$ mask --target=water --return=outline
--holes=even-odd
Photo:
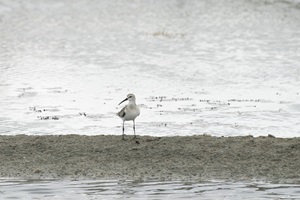
[[[141,135],[163,136],[180,135],[209,134],[219,136],[250,135],[257,136],[271,134],[278,137],[294,137],[300,135],[300,9],[300,1],[264,0],[247,0],[239,1],[231,0],[183,1],[179,0],[159,1],[141,1],[137,0],[101,1],[86,0],[72,1],[59,1],[41,0],[16,1],[0,0],[0,7],[0,134],[12,135],[19,134],[85,134],[89,135],[106,134],[121,134],[121,120],[114,114],[121,108],[116,106],[130,92],[136,94],[141,113],[137,120],[137,133]],[[132,133],[131,123],[127,123],[126,132]]]
[[[258,182],[249,183],[245,182],[223,182],[217,181],[197,183],[198,182],[182,182],[178,181],[172,182],[145,182],[123,181],[68,181],[34,180],[6,180],[0,180],[0,196],[2,200],[11,199],[19,200],[24,199],[28,200],[33,199],[62,199],[66,200],[70,199],[75,200],[118,199],[188,199],[201,199],[205,200],[214,199],[228,199],[232,200],[249,199],[261,200],[270,199],[300,199],[300,185],[284,184],[274,184]]]

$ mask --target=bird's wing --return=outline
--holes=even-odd
[[[120,110],[117,114],[119,117],[124,117],[126,113],[125,112],[126,106]]]

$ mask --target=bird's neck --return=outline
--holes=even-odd
[[[136,105],[136,102],[134,101],[129,101],[128,105]]]

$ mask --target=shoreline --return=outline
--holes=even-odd
[[[138,140],[132,140],[132,136],[126,136],[127,141],[121,141],[121,136],[109,135],[88,136],[82,135],[57,135],[35,136],[22,135],[10,136],[0,135],[0,177],[9,178],[42,179],[114,179],[147,181],[152,180],[180,180],[185,181],[204,180],[262,180],[276,182],[300,183],[300,138],[284,138],[243,136],[231,137],[218,137],[206,135],[192,136],[159,137],[139,136]]]

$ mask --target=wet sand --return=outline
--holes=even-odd
[[[275,138],[271,136],[267,137],[214,137],[205,135],[184,137],[159,137],[139,136],[139,140],[131,140],[133,136],[127,136],[128,140],[121,142],[121,136],[85,136],[75,135],[53,136],[34,136],[19,135],[15,136],[0,136],[0,177],[37,178],[82,179],[119,179],[142,180],[201,180],[222,179],[239,180],[252,179],[296,183],[300,183],[300,138]]]

